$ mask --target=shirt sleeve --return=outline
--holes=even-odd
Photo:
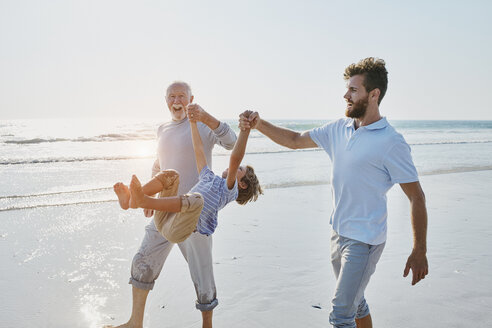
[[[337,121],[333,122],[330,122],[320,127],[309,130],[309,134],[311,138],[318,146],[318,147],[322,148],[331,156],[332,152],[333,136],[333,129]]]
[[[384,160],[383,164],[389,175],[392,183],[407,183],[414,182],[418,181],[418,174],[413,162],[411,155],[411,150],[408,144],[403,140],[394,145],[389,151],[386,156]]]
[[[237,179],[232,189],[229,190],[227,186],[227,184],[224,180],[224,192],[225,204],[229,204],[228,203],[236,200],[238,196],[238,188]]]
[[[235,143],[237,139],[237,137],[235,133],[230,127],[227,123],[221,122],[220,121],[219,125],[213,132],[216,138],[216,139],[215,143],[218,144],[228,150],[231,150],[234,146]]]
[[[214,179],[215,175],[206,164],[201,171],[199,175],[199,180],[204,181],[211,181]]]

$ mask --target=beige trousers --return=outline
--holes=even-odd
[[[154,218],[156,228],[167,240],[173,243],[179,243],[183,241],[187,238],[195,231],[204,202],[201,194],[197,193],[190,193],[181,196],[181,210],[179,213],[156,211]],[[155,177],[162,183],[163,187],[159,194],[159,198],[170,197],[177,196],[177,192],[179,185],[179,173],[174,170],[167,170],[159,172]]]

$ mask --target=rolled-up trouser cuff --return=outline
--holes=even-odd
[[[369,306],[368,305],[364,298],[360,304],[359,304],[356,315],[356,319],[364,318],[365,317],[370,314]]]
[[[196,309],[200,310],[201,311],[211,311],[218,305],[218,301],[219,300],[215,299],[210,303],[204,304],[198,303],[198,301],[196,301]]]
[[[136,280],[132,277],[131,276],[128,283],[139,289],[146,290],[152,290],[154,286],[155,282],[147,283],[141,282]]]

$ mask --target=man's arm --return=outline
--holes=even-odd
[[[291,149],[314,148],[319,146],[311,139],[308,131],[300,133],[295,131],[277,126],[260,118],[259,113],[247,111],[240,115],[239,127],[242,131],[244,129],[255,128],[276,143]]]
[[[203,145],[201,137],[199,133],[196,121],[192,117],[190,120],[190,114],[188,114],[190,121],[191,130],[193,147],[195,155],[196,164],[199,175],[202,170],[207,164],[206,157],[203,149]]]
[[[240,130],[239,136],[231,153],[230,157],[228,173],[226,180],[228,189],[231,190],[234,186],[236,179],[237,175],[237,171],[241,163],[244,156],[248,138],[250,133],[250,129]]]
[[[427,250],[426,246],[427,224],[427,214],[425,202],[425,196],[419,182],[416,182],[399,184],[410,201],[411,207],[411,218],[413,233],[413,249],[411,254],[408,259],[405,267],[403,276],[406,277],[411,269],[412,271],[412,285],[416,284],[428,274],[428,264],[426,254]]]
[[[189,119],[192,114],[194,120],[199,121],[205,124],[212,130],[216,137],[219,144],[226,149],[229,150],[233,148],[237,138],[234,132],[226,123],[222,123],[217,119],[197,104],[189,104],[187,107],[188,115]]]

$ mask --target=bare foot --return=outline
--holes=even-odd
[[[113,187],[114,191],[118,197],[119,203],[121,208],[125,210],[129,209],[130,197],[130,191],[128,187],[122,183],[118,182]]]
[[[130,185],[130,207],[133,208],[137,208],[142,207],[142,205],[145,199],[145,196],[142,190],[142,187],[140,182],[137,177],[133,174],[132,179]]]

